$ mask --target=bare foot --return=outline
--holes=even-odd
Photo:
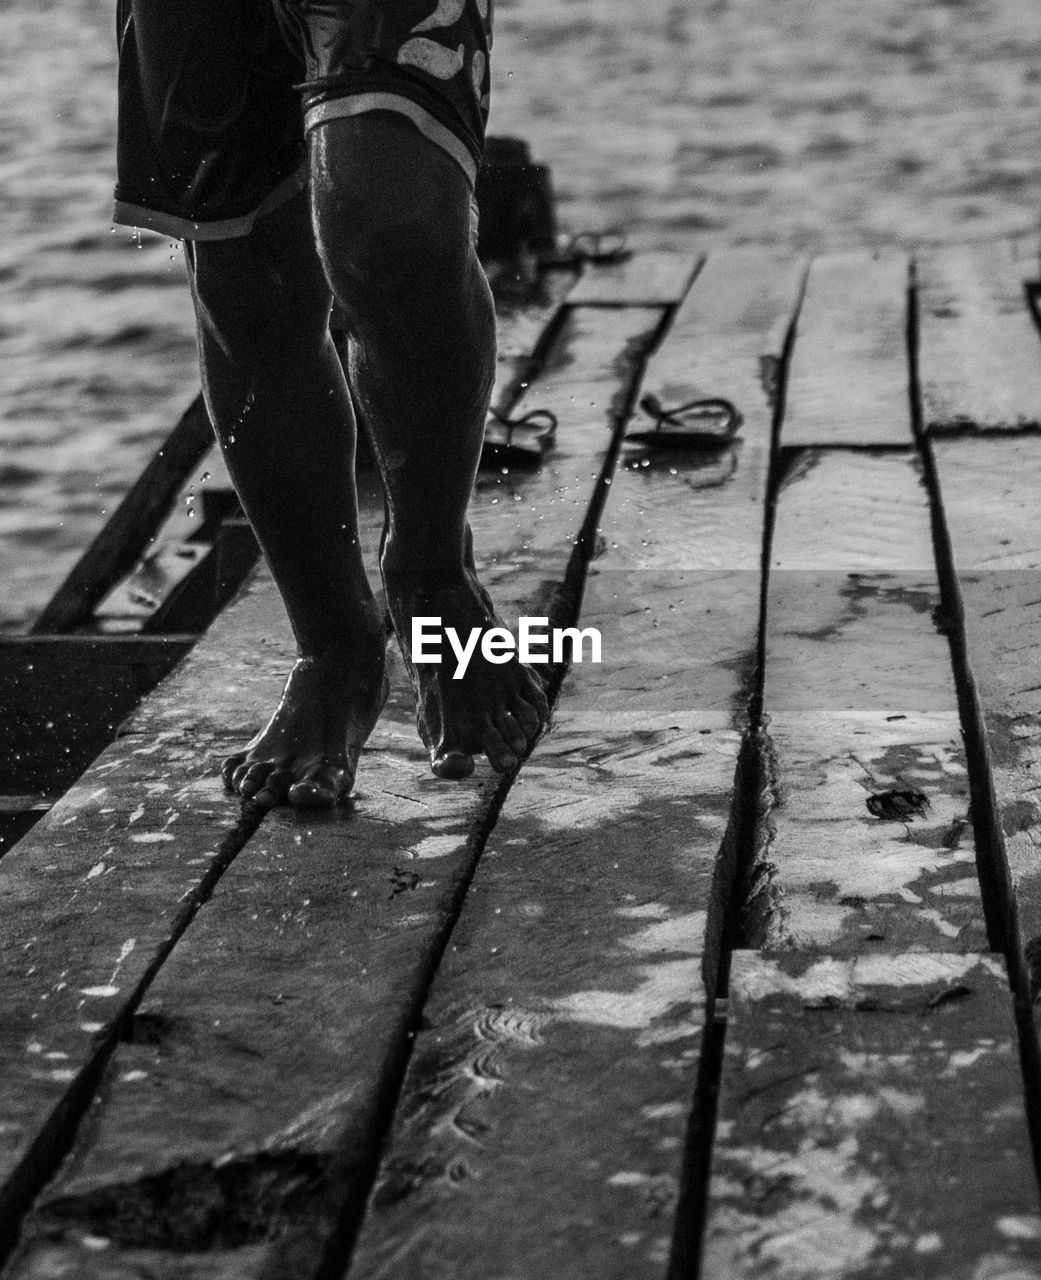
[[[243,750],[225,760],[221,773],[228,788],[266,808],[287,802],[298,808],[328,808],[348,796],[353,786],[361,750],[381,713],[388,691],[385,661],[385,634],[382,627],[364,643],[364,653],[347,662],[335,657],[305,657],[298,660],[289,675],[280,702],[266,727]]]
[[[489,664],[477,648],[461,679],[453,679],[456,663],[449,650],[441,664],[414,664],[410,658],[411,622],[413,616],[441,617],[443,627],[453,627],[465,641],[474,627],[485,629],[502,625],[488,596],[470,568],[455,585],[422,585],[398,575],[389,575],[383,563],[389,609],[416,697],[418,731],[429,751],[432,771],[440,777],[456,779],[468,776],[474,768],[474,753],[485,753],[495,771],[513,770],[530,750],[548,718],[549,706],[541,684],[531,668],[514,657],[504,665]]]

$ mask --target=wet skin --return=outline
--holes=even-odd
[[[494,317],[488,286],[471,244],[468,184],[453,162],[403,118],[384,112],[327,122],[312,132],[310,210],[306,192],[259,222],[247,238],[189,244],[186,252],[196,309],[204,390],[230,474],[285,602],[300,656],[270,722],[247,747],[224,764],[227,785],[264,805],[330,806],[349,793],[361,748],[383,706],[385,623],[368,584],[358,540],[353,396],[370,429],[388,507],[380,563],[389,614],[417,695],[417,723],[436,775],[458,779],[472,772],[474,754],[484,753],[496,770],[509,770],[527,753],[547,719],[547,702],[534,672],[515,660],[499,667],[475,656],[463,681],[452,680],[453,664],[417,667],[409,661],[408,642],[413,614],[435,615],[461,632],[500,624],[476,574],[466,510],[475,476],[495,364]],[[350,391],[327,331],[333,293],[347,319]]]

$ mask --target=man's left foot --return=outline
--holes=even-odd
[[[385,633],[381,622],[375,631],[366,635],[350,656],[301,657],[292,668],[279,703],[268,724],[246,748],[226,759],[221,772],[227,788],[267,808],[287,802],[298,808],[330,808],[348,796],[353,786],[362,748],[372,731],[387,699],[388,685],[385,658]]]

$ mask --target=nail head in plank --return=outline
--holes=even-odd
[[[909,400],[909,374],[906,325],[909,258],[900,252],[860,250],[820,257],[812,262],[797,325],[788,378],[787,405],[781,436],[782,446],[830,446],[913,445]]]
[[[614,264],[587,263],[579,280],[567,299],[571,305],[598,305],[625,306],[666,305],[678,302],[683,296],[703,259],[702,254],[648,251],[635,254],[630,258]]]
[[[974,430],[985,432],[1041,427],[1041,339],[1027,301],[1023,264],[1014,260],[1006,242],[951,247],[919,254],[916,263],[918,298],[918,360],[924,425],[934,433]]]
[[[736,952],[733,960],[727,1034],[702,1273],[725,1280],[775,1278],[944,1276],[967,1280],[982,1271],[1035,1275],[1041,1229],[1023,1100],[1012,1005],[1000,957],[918,953],[840,958]]]
[[[968,778],[948,645],[933,621],[941,599],[932,554],[928,500],[915,460],[901,455],[817,450],[799,455],[778,495],[767,613],[765,695],[775,800],[762,857],[770,869],[769,912],[760,926],[770,944],[841,953],[869,949],[985,950],[987,946],[969,811]]]
[[[937,440],[934,445],[940,492],[964,606],[968,659],[982,709],[990,766],[1021,935],[1028,957],[1035,956],[1041,936],[1041,880],[1036,851],[1041,840],[1041,675],[1041,530],[1037,517],[1041,477],[1041,436],[1019,437]]]

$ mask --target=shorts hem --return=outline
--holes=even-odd
[[[175,239],[204,241],[241,238],[250,234],[257,219],[271,212],[286,203],[307,186],[309,179],[309,161],[305,160],[295,172],[281,182],[249,213],[229,219],[197,220],[116,198],[113,210],[113,223],[153,232]]]
[[[318,104],[305,111],[305,127],[307,131],[330,120],[345,118],[376,111],[391,111],[406,116],[426,138],[438,146],[462,169],[471,187],[476,183],[477,161],[465,143],[444,124],[417,102],[402,95],[381,91],[349,92]]]

